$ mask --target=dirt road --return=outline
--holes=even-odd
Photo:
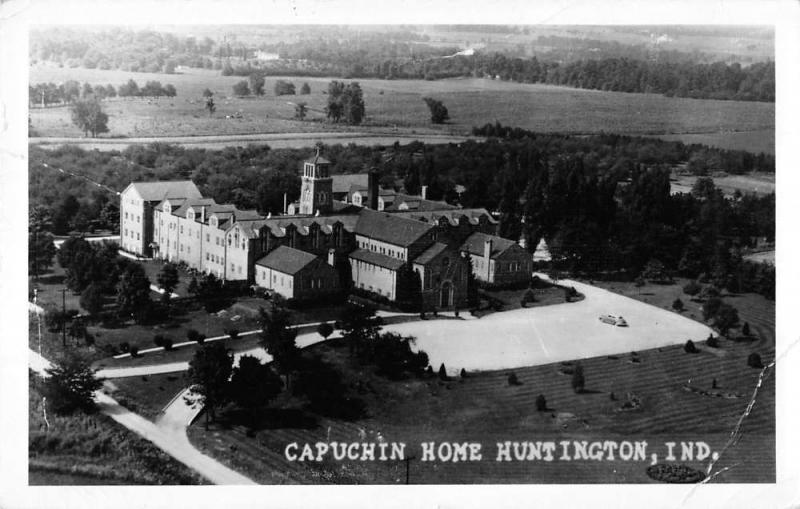
[[[254,144],[267,144],[272,148],[297,148],[312,147],[319,142],[326,144],[391,145],[397,142],[403,146],[416,141],[432,144],[460,143],[470,139],[481,142],[483,138],[432,134],[415,134],[384,132],[316,132],[314,133],[274,133],[201,136],[184,136],[129,138],[100,138],[38,137],[30,138],[28,142],[46,148],[54,148],[64,145],[78,146],[87,150],[98,150],[102,151],[123,150],[129,146],[156,143],[176,144],[188,148],[218,149],[231,146]]]

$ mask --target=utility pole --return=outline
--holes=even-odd
[[[416,459],[415,455],[410,457],[407,457],[402,460],[405,462],[406,468],[406,480],[405,484],[407,485],[409,484],[410,474],[410,461]]]
[[[62,346],[66,348],[66,317],[65,298],[65,294],[67,290],[66,288],[60,290],[62,293]]]

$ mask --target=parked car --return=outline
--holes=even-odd
[[[628,325],[624,318],[621,316],[617,316],[609,314],[607,315],[600,315],[599,320],[606,324],[613,325],[621,327],[627,327]]]

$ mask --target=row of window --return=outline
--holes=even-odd
[[[404,255],[403,251],[391,249],[384,246],[378,246],[373,244],[368,241],[362,241],[358,244],[360,248],[369,250],[375,252],[393,257],[393,258],[404,259]]]
[[[137,215],[135,217],[137,223],[140,223],[141,216]],[[129,217],[129,214],[126,210],[125,215],[125,216],[126,221]],[[134,216],[131,212],[130,216],[131,220]]]
[[[133,238],[134,236],[134,232],[131,230],[129,235],[129,230],[126,228],[124,231],[124,236],[131,236],[129,237]],[[136,232],[136,240],[140,240],[140,233]]]

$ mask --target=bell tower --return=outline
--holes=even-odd
[[[301,189],[299,213],[305,215],[313,215],[317,213],[324,214],[329,213],[332,209],[332,202],[333,198],[332,187],[332,179],[329,174],[330,162],[319,155],[320,153],[318,146],[314,157],[304,162],[301,184]]]

